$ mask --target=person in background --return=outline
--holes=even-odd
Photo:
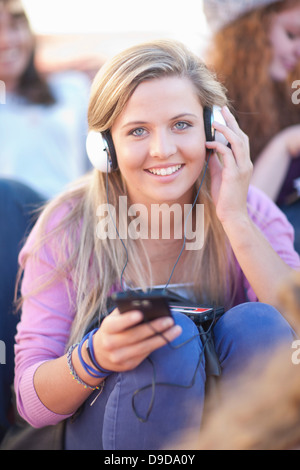
[[[59,193],[66,185],[86,172],[90,168],[85,149],[87,122],[86,116],[90,82],[82,73],[72,71],[42,76],[36,68],[35,61],[36,40],[32,32],[22,4],[20,0],[0,0],[0,79],[5,87],[5,102],[0,105],[0,176],[22,182],[48,199]]]
[[[0,236],[0,339],[5,345],[6,357],[5,364],[0,365],[0,442],[8,428],[12,425],[14,421],[12,401],[12,387],[14,375],[14,339],[16,332],[16,326],[20,317],[15,311],[14,301],[16,281],[18,269],[18,255],[29,232],[37,216],[36,210],[41,206],[44,201],[40,195],[24,184],[13,180],[5,179],[0,179],[0,217],[1,223]]]
[[[300,76],[300,0],[252,0],[245,2],[237,0],[204,0],[204,11],[213,35],[207,54],[206,62],[215,70],[220,80],[228,90],[228,96],[234,108],[238,122],[250,139],[251,158],[254,164],[252,183],[268,194],[286,214],[295,229],[295,248],[300,252],[300,106],[296,87]]]
[[[31,226],[35,209],[47,200],[64,189],[66,185],[86,172],[90,167],[86,154],[85,143],[87,124],[87,107],[90,83],[84,74],[71,71],[47,76],[41,75],[35,64],[36,40],[31,29],[21,0],[0,0],[0,78],[1,84],[0,119],[0,276],[0,340],[5,342],[6,350],[6,364],[0,367],[0,440],[10,423],[11,387],[13,382],[14,354],[14,337],[19,316],[13,314],[14,310],[13,302],[18,264],[17,258],[26,234]]]

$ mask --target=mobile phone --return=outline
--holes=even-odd
[[[121,314],[131,310],[138,310],[142,312],[144,316],[143,323],[151,321],[157,318],[168,316],[172,316],[167,297],[160,294],[153,293],[153,294],[149,293],[145,294],[144,293],[128,292],[122,292],[118,293],[114,293],[112,296],[112,299],[115,303]]]

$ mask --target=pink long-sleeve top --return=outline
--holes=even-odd
[[[68,294],[64,282],[55,282],[49,287],[28,298],[24,301],[21,319],[17,329],[15,352],[15,388],[17,400],[17,405],[20,415],[34,427],[40,427],[56,424],[70,415],[58,415],[46,408],[40,400],[34,388],[34,375],[37,369],[43,362],[57,358],[64,355],[74,317],[76,313],[74,289],[70,278]],[[286,218],[277,207],[260,191],[250,186],[248,198],[248,204],[250,217],[260,229],[278,254],[289,266],[295,269],[300,269],[299,255],[294,251],[293,244],[294,231]],[[40,250],[38,259],[30,258],[26,263],[22,285],[22,292],[24,296],[31,291],[35,280],[53,270],[55,265],[55,254],[60,248],[60,239],[54,237]],[[257,297],[237,264],[239,284],[235,305],[246,301],[257,301]],[[26,255],[30,250],[36,239],[38,221],[19,256],[19,261],[22,266]],[[48,229],[55,227],[68,211],[69,207],[65,206],[55,212]]]

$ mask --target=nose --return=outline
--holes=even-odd
[[[177,150],[177,147],[175,143],[174,138],[167,130],[158,130],[151,136],[150,147],[150,157],[155,158],[166,159],[175,154]]]

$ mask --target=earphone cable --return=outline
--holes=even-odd
[[[182,247],[177,259],[174,265],[169,278],[164,288],[164,292],[165,291],[170,283],[171,279],[172,278],[177,265],[181,257],[186,244],[186,229],[188,220],[196,203],[200,193],[204,180],[207,170],[210,158],[213,151],[211,150],[210,150],[205,166],[203,174],[198,190],[191,208],[186,218],[184,225],[184,238]]]
[[[108,182],[109,162],[107,157],[107,161],[106,182],[106,194],[107,206],[110,217],[112,221],[117,234],[118,235],[118,239],[120,240],[125,251],[126,257],[125,263],[122,270],[120,277],[120,284],[123,291],[125,291],[124,284],[124,273],[127,266],[129,257],[128,256],[128,251],[126,246],[124,242],[120,236],[116,223],[110,209],[109,199],[108,192]]]
[[[156,386],[168,386],[184,388],[191,388],[195,382],[197,372],[205,353],[206,346],[210,337],[206,337],[201,353],[200,353],[196,368],[191,381],[189,385],[184,385],[172,383],[156,382],[156,372],[155,365],[149,355],[147,359],[151,365],[153,371],[151,384],[145,386],[135,391],[132,397],[132,407],[138,419],[142,422],[147,422],[152,410],[154,402]],[[182,247],[178,257],[174,265],[169,278],[163,290],[165,291],[170,283],[172,277],[185,247],[186,241],[186,231],[187,223],[199,196],[207,170],[212,151],[212,149],[209,153],[205,166],[203,174],[198,190],[193,203],[186,218],[184,226],[184,238]],[[119,239],[121,242],[126,254],[126,260],[120,276],[120,282],[122,290],[125,291],[123,283],[124,273],[128,263],[128,250],[120,235],[114,219],[110,210],[108,190],[108,167],[109,163],[107,158],[106,187],[106,196],[108,211]],[[135,404],[135,397],[141,392],[149,388],[150,386],[152,391],[148,409],[144,418],[138,414]],[[192,336],[182,343],[176,346],[173,346],[164,335],[164,334],[156,331],[150,323],[148,324],[156,334],[162,336],[170,348],[174,349],[179,349],[190,342],[197,337],[209,334],[215,321],[215,311],[214,316],[207,331],[204,331]]]
[[[155,391],[157,386],[164,386],[182,388],[187,389],[192,388],[194,384],[197,376],[197,372],[204,357],[205,351],[206,346],[210,338],[207,338],[199,355],[198,361],[193,374],[191,381],[186,385],[176,383],[162,382],[155,382],[156,373],[155,364],[149,356],[147,357],[147,361],[150,362],[153,371],[152,376],[152,380],[151,384],[146,385],[135,391],[132,396],[132,408],[135,414],[139,421],[146,423],[151,413],[153,407],[155,396]],[[151,387],[152,392],[151,395],[150,403],[144,418],[137,411],[136,407],[135,400],[138,394],[146,390]]]
[[[188,220],[190,216],[197,201],[200,191],[202,187],[207,170],[210,158],[213,151],[211,149],[208,155],[203,174],[198,190],[191,208],[186,218],[184,225],[184,235],[183,244],[181,250],[175,263],[173,267],[169,278],[163,290],[165,291],[169,285],[172,278],[177,265],[181,257],[186,244],[186,229]],[[126,254],[126,259],[120,277],[120,284],[123,291],[125,291],[124,284],[124,273],[127,266],[129,257],[128,256],[128,251],[126,246],[121,238],[117,227],[114,219],[111,213],[108,194],[108,182],[109,162],[107,158],[106,184],[106,196],[108,211],[110,216],[119,239],[121,242]]]
[[[147,422],[152,410],[154,402],[156,389],[157,386],[167,386],[174,387],[190,389],[194,384],[196,379],[196,375],[204,356],[207,345],[210,339],[209,335],[215,323],[216,318],[216,314],[214,309],[214,314],[209,326],[205,332],[202,327],[203,332],[199,332],[198,334],[194,335],[178,345],[173,347],[172,343],[160,332],[157,332],[152,325],[148,323],[149,327],[153,330],[155,334],[162,336],[166,342],[168,346],[174,350],[179,349],[193,340],[198,337],[204,336],[206,337],[204,343],[202,341],[203,347],[199,355],[199,357],[194,373],[190,382],[188,385],[184,385],[176,383],[160,382],[156,382],[156,372],[155,365],[151,357],[149,356],[145,359],[151,364],[152,368],[152,379],[151,384],[148,384],[136,390],[135,391],[132,396],[132,408],[137,418],[143,423]],[[137,411],[135,403],[135,400],[138,394],[150,388],[151,386],[151,396],[149,405],[144,418]]]

